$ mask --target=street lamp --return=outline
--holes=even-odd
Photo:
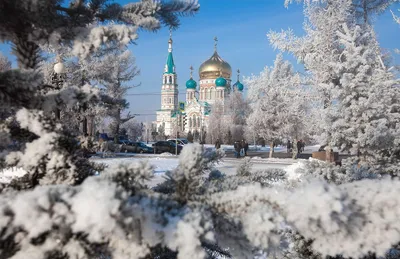
[[[51,80],[53,85],[55,86],[57,90],[61,89],[65,80],[66,76],[64,63],[63,65],[62,60],[60,57],[57,57],[57,63],[53,66],[54,71],[51,76]]]
[[[60,90],[62,87],[66,77],[65,68],[64,63],[63,65],[61,57],[58,56],[57,59],[57,63],[54,65],[53,70],[54,70],[52,74],[51,75],[51,81],[56,90]],[[61,111],[57,106],[56,108],[56,117],[59,121],[61,118]]]

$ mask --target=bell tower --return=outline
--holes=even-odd
[[[169,110],[174,111],[178,109],[178,89],[176,69],[173,58],[172,49],[172,42],[173,44],[172,36],[172,32],[170,29],[170,37],[168,42],[169,46],[167,59],[163,75],[163,78],[161,94],[161,110]]]

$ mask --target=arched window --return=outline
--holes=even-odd
[[[169,81],[167,82],[172,83],[172,76],[169,76]]]
[[[211,89],[209,89],[208,98],[209,99],[211,99]]]
[[[189,118],[189,128],[192,128],[192,118]]]
[[[169,100],[169,104],[172,104],[172,98],[170,96]]]
[[[163,103],[166,104],[167,102],[167,98],[164,98]]]
[[[200,118],[199,116],[197,119],[197,123],[198,127],[201,127]]]
[[[196,128],[196,116],[193,116],[193,127]]]

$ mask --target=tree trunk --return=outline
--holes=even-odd
[[[292,159],[297,159],[298,152],[297,145],[297,138],[295,138],[292,143]]]
[[[274,142],[271,142],[270,145],[270,149],[269,158],[272,158],[273,157],[274,149]]]
[[[82,124],[83,122],[82,132],[83,130],[83,134],[85,137],[88,132],[87,123],[87,118],[88,117],[84,116],[83,120]]]

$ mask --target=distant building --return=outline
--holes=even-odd
[[[161,92],[161,109],[157,111],[157,120],[156,118],[157,129],[162,131],[167,136],[173,137],[178,127],[179,131],[185,132],[200,133],[207,130],[208,126],[208,118],[212,109],[213,104],[220,102],[224,104],[231,91],[243,91],[244,86],[239,80],[239,69],[237,82],[231,87],[231,80],[232,70],[230,65],[220,57],[217,51],[217,38],[215,38],[214,54],[199,67],[199,87],[193,77],[193,67],[190,67],[190,78],[186,83],[186,102],[179,102],[178,97],[178,89],[176,68],[174,63],[172,51],[172,36],[170,35],[167,60],[163,75],[163,82]]]

